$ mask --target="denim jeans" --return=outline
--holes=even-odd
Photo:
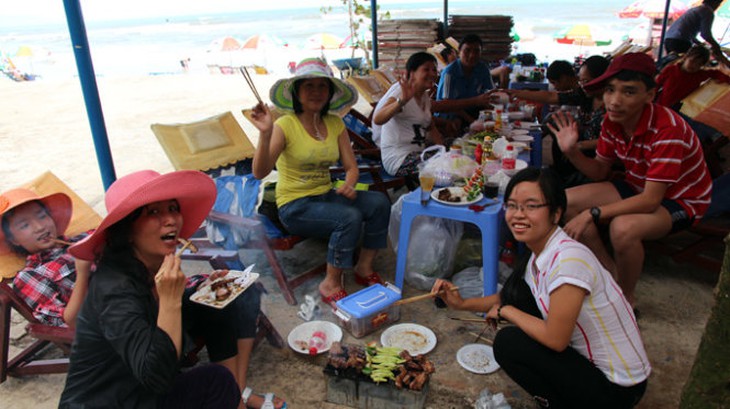
[[[348,199],[332,190],[322,195],[305,197],[289,202],[279,208],[279,218],[290,233],[305,237],[329,238],[327,262],[336,268],[352,268],[355,248],[362,233],[362,247],[368,249],[381,249],[387,246],[387,234],[390,212],[390,203],[386,196],[379,192],[358,191],[355,201]]]

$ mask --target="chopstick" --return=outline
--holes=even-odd
[[[394,303],[394,305],[398,306],[435,297],[441,295],[443,295],[445,290],[442,290],[437,293],[428,293],[404,299],[399,300]],[[458,287],[453,287],[449,289],[452,291],[458,290]]]
[[[468,332],[468,334],[473,336],[477,336],[477,342],[478,340],[482,340],[486,343],[491,346],[493,343],[493,341],[489,339],[484,337],[481,335],[474,332]]]
[[[485,323],[486,321],[486,319],[474,318],[465,318],[453,317],[449,317],[450,319],[459,321],[472,322],[476,322]]]
[[[241,66],[239,69],[243,76],[253,93],[259,104],[263,104],[263,102],[258,92],[252,79],[245,66]]]
[[[51,240],[58,244],[67,245],[73,245],[74,243],[66,241],[59,239],[54,238]]]
[[[192,253],[196,253],[198,250],[194,244],[190,241],[180,238],[178,238],[178,242],[179,242],[184,245],[177,251],[175,255],[179,257],[189,246]]]
[[[486,324],[482,330],[477,336],[474,342],[475,343],[479,341],[479,340],[486,331],[487,329],[491,327],[495,329],[497,325],[496,321],[488,319],[487,318],[486,323]]]
[[[180,257],[183,252],[189,247],[191,251],[191,252],[196,253],[198,250],[196,246],[191,241],[181,238],[177,239],[179,243],[183,244],[183,246],[175,253],[175,257]],[[159,271],[155,276],[155,282],[159,281],[161,279],[162,275],[162,271]]]

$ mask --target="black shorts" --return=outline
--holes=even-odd
[[[672,221],[671,233],[673,233],[687,228],[692,226],[695,220],[695,217],[690,217],[686,210],[675,200],[667,199],[663,199],[661,204],[670,214]],[[633,187],[624,180],[612,180],[611,182],[623,200],[624,199],[637,195],[638,193],[634,191]]]

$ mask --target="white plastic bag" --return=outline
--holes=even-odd
[[[445,147],[441,145],[434,145],[423,150],[421,154],[421,159],[425,166],[425,170],[436,176],[436,186],[451,186],[455,180],[469,179],[478,165],[474,160],[469,157],[459,153],[453,152],[447,152]],[[436,154],[425,160],[426,153],[436,151]]]
[[[405,280],[412,286],[424,291],[430,290],[437,278],[443,278],[451,276],[458,243],[463,233],[463,223],[454,220],[423,216],[418,216],[412,221],[405,274]],[[391,208],[391,214],[389,228],[389,239],[397,255],[403,196]]]

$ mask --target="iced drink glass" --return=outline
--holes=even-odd
[[[419,172],[419,179],[421,190],[421,204],[425,206],[429,201],[431,196],[431,192],[435,184],[435,176],[432,171],[428,170],[422,164],[418,166]]]

